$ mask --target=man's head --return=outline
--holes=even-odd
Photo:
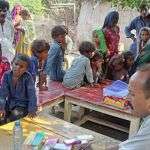
[[[7,12],[9,9],[9,3],[6,1],[4,1],[0,0],[0,22],[2,25],[5,21],[5,17],[6,19]]]
[[[30,60],[28,56],[21,54],[17,54],[19,55],[16,55],[12,63],[12,66],[13,76],[17,78],[21,77],[23,74],[24,73],[26,72],[30,64]]]
[[[141,66],[136,72],[130,79],[129,84],[129,96],[131,100],[131,102],[133,106],[133,111],[135,115],[141,117],[145,117],[149,115],[150,115],[150,64],[146,64],[146,65]]]
[[[138,9],[139,13],[140,11],[140,16],[144,18],[148,15],[148,6],[144,4],[142,4]]]
[[[51,34],[52,38],[58,42],[58,43],[63,44],[65,43],[66,30],[63,26],[59,25],[57,26],[56,26],[52,29]]]

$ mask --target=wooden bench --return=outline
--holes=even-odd
[[[65,100],[64,96],[65,92],[70,91],[70,89],[65,88],[62,84],[61,82],[51,81],[48,86],[48,91],[38,91],[37,89],[37,96],[38,100],[37,100],[39,111],[41,111],[46,108],[48,107],[52,107],[61,103],[64,102],[64,98]]]
[[[106,126],[116,129],[126,132],[128,131],[130,136],[137,132],[138,128],[139,128],[140,118],[133,116],[130,110],[123,110],[103,104],[103,96],[102,91],[103,87],[94,88],[90,88],[82,87],[81,88],[70,91],[65,93],[65,107],[64,120],[70,122],[71,112],[72,108],[72,104],[80,106],[84,108],[85,108],[99,112],[104,114],[122,119],[130,121],[130,126],[129,130],[123,127],[113,123],[107,121],[102,119],[100,120],[95,119],[90,116],[84,116],[80,123],[83,123],[89,120],[94,122],[99,123]]]

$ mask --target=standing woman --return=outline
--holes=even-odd
[[[12,10],[11,14],[12,18],[15,31],[14,40],[14,45],[16,46],[18,43],[21,37],[21,31],[19,30],[21,21],[21,17],[20,13],[22,9],[22,6],[18,4],[17,5],[16,4]]]
[[[115,55],[118,54],[118,50],[119,52],[118,48],[119,44],[120,36],[119,34],[120,30],[117,24],[118,24],[119,17],[119,13],[117,11],[113,11],[111,12],[106,16],[103,27],[103,31],[105,36],[107,48],[108,49],[107,54],[107,55],[109,59]]]
[[[30,47],[32,42],[35,38],[35,31],[31,17],[31,16],[28,10],[24,9],[20,11],[21,18],[20,27],[18,28],[21,32],[21,37],[17,45],[16,46],[16,53],[27,54],[25,55],[31,56],[31,52]]]

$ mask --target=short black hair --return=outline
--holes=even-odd
[[[56,26],[52,29],[51,34],[52,38],[54,39],[60,35],[65,35],[66,33],[66,31],[64,27],[60,25]]]
[[[137,69],[137,71],[146,72],[148,72],[147,78],[145,78],[142,87],[143,85],[143,91],[146,99],[150,98],[150,62],[149,64],[145,64],[141,66]]]
[[[26,62],[27,64],[27,69],[29,67],[31,63],[30,59],[27,55],[23,54],[17,54],[14,58],[12,62],[12,63],[16,60],[20,60]]]
[[[40,53],[44,51],[48,51],[50,48],[50,47],[49,43],[45,40],[43,40],[37,39],[33,41],[31,47],[31,51],[34,53]]]
[[[141,4],[138,9],[138,11],[147,10],[148,10],[148,5],[144,4]]]
[[[134,56],[132,52],[130,51],[125,51],[127,52],[123,52],[122,54],[125,61],[127,61],[128,58],[132,57],[134,60]]]
[[[89,52],[94,52],[95,51],[95,47],[94,44],[88,41],[84,41],[80,44],[79,49],[80,54],[82,54],[86,52],[88,53]]]
[[[95,61],[103,59],[103,55],[98,51],[96,51],[95,50],[94,55],[91,59],[92,62],[96,62]]]
[[[0,9],[2,9],[2,10],[6,8],[7,8],[8,11],[9,9],[9,2],[7,1],[0,0]]]

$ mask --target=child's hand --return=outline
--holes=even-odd
[[[5,117],[6,112],[4,111],[6,110],[0,110],[0,118],[3,117]]]
[[[30,112],[32,113],[28,113],[28,117],[31,119],[34,119],[32,118],[36,117],[36,112]]]

